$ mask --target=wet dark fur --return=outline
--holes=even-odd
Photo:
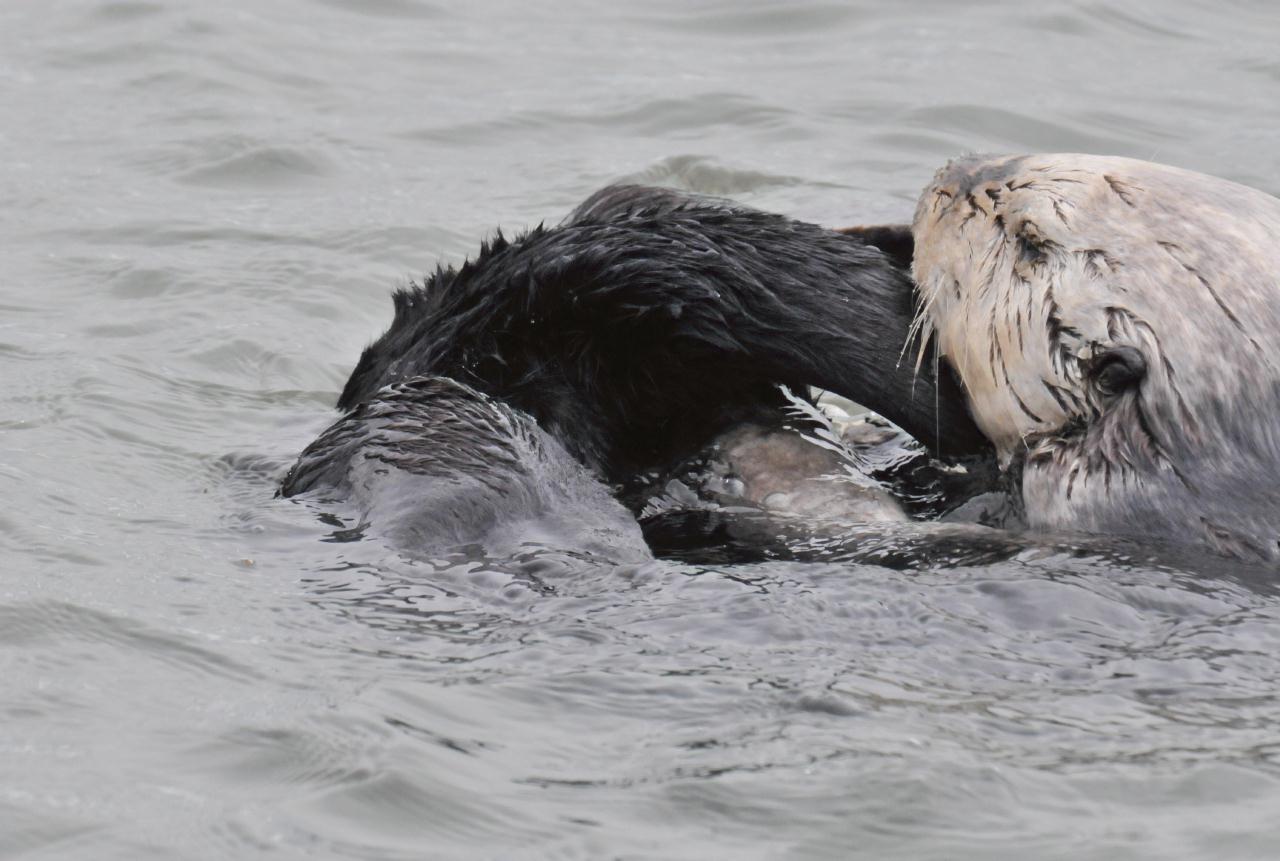
[[[333,424],[305,449],[282,483],[282,495],[289,496],[314,490],[349,491],[351,479],[345,467],[358,455],[406,473],[450,479],[467,474],[496,489],[506,483],[509,472],[524,472],[524,449],[536,449],[537,433],[530,418],[445,377],[415,377],[386,388]]]
[[[594,195],[557,228],[539,227],[509,242],[500,235],[460,268],[440,269],[422,285],[395,293],[395,317],[388,331],[365,351],[338,401],[339,409],[354,409],[385,385],[414,376],[435,374],[453,377],[525,412],[581,461],[615,484],[687,457],[732,424],[780,405],[776,385],[823,387],[855,399],[885,415],[935,450],[945,435],[945,453],[957,454],[986,448],[951,377],[936,381],[928,361],[918,373],[903,351],[914,312],[911,280],[885,254],[862,239],[720,201],[656,189],[614,186]]]

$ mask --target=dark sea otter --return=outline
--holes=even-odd
[[[940,171],[921,199],[914,219],[915,273],[922,299],[921,334],[953,366],[963,383],[979,428],[990,438],[1019,489],[1029,525],[1046,529],[1147,536],[1201,544],[1230,556],[1271,561],[1280,555],[1280,200],[1259,191],[1188,171],[1126,159],[1075,154],[959,159]]]
[[[351,413],[312,445],[283,483],[284,496],[308,490],[385,495],[378,476],[411,474],[467,484],[467,494],[436,493],[416,511],[421,530],[449,542],[485,534],[520,505],[552,505],[531,490],[537,482],[526,440],[560,469],[569,458],[581,473],[626,490],[667,471],[743,424],[773,427],[786,402],[778,387],[820,387],[855,399],[893,421],[936,452],[961,454],[986,447],[952,378],[902,358],[915,310],[911,279],[893,257],[876,247],[877,233],[850,236],[717,200],[650,188],[612,187],[595,194],[559,226],[535,229],[510,242],[498,237],[461,268],[437,271],[424,285],[396,293],[392,326],[361,357],[337,404]],[[738,451],[761,451],[758,440],[737,435]]]

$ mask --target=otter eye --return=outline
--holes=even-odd
[[[1147,365],[1142,353],[1133,347],[1123,346],[1111,348],[1097,355],[1091,362],[1088,373],[1090,379],[1101,393],[1109,396],[1118,394],[1127,389],[1137,386],[1146,375]]]

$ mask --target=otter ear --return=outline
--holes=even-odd
[[[910,271],[913,259],[914,241],[909,225],[878,225],[876,226],[857,226],[836,229],[836,232],[857,238],[865,244],[878,248],[899,268]]]
[[[1096,355],[1091,361],[1087,372],[1089,380],[1100,393],[1106,396],[1115,396],[1126,390],[1134,388],[1145,378],[1147,371],[1147,363],[1142,353],[1135,348],[1127,346],[1116,346],[1108,349]]]

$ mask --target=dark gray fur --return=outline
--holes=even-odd
[[[904,351],[914,311],[914,292],[908,275],[876,248],[854,237],[718,200],[661,189],[621,186],[597,192],[558,227],[538,228],[509,242],[499,235],[461,268],[439,270],[421,286],[396,293],[393,324],[362,356],[339,400],[339,408],[351,409],[391,382],[427,374],[453,377],[525,412],[580,460],[614,483],[679,462],[737,423],[783,406],[777,386],[825,388],[861,402],[894,421],[935,450],[954,455],[986,449],[952,378],[937,378],[929,361],[918,371]]]

